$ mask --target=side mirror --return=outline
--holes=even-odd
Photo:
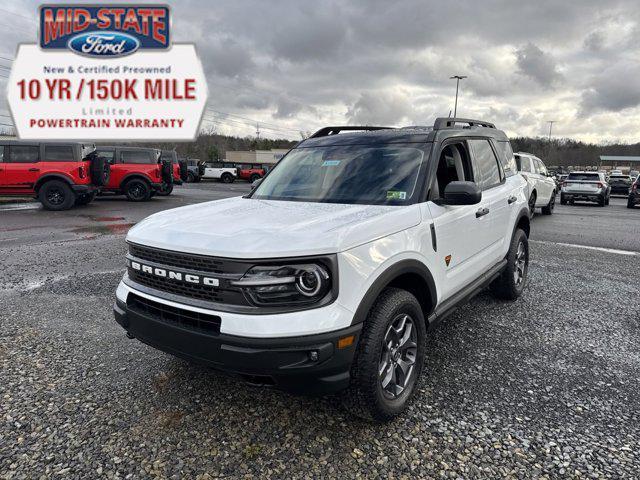
[[[445,188],[442,204],[447,205],[474,205],[480,203],[482,198],[482,193],[479,187],[474,182],[464,181],[451,181]]]
[[[263,179],[261,178],[256,180],[251,184],[252,191],[253,190],[254,190],[259,186]]]

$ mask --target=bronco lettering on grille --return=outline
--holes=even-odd
[[[133,260],[128,260],[128,266],[134,270],[159,277],[171,279],[171,280],[182,281],[189,283],[214,287],[219,287],[219,280],[216,278],[169,270],[170,269],[149,266]]]

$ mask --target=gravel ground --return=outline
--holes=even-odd
[[[530,281],[523,297],[516,303],[498,303],[484,293],[429,334],[426,376],[410,410],[390,425],[373,425],[346,415],[336,398],[307,398],[251,387],[127,339],[111,315],[113,293],[122,272],[124,247],[121,235],[105,235],[88,240],[18,246],[3,249],[3,270],[0,285],[0,478],[319,478],[637,478],[640,465],[640,393],[640,343],[637,274],[640,258],[533,242]]]

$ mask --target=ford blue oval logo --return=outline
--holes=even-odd
[[[113,31],[102,31],[100,32],[88,32],[77,35],[71,38],[67,44],[69,49],[79,54],[88,56],[105,57],[117,57],[129,55],[135,52],[140,46],[140,41],[136,38],[130,35]]]

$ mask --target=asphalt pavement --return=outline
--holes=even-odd
[[[124,236],[129,226],[157,210],[247,193],[248,184],[201,183],[176,188],[174,195],[138,205],[114,198],[100,199],[86,207],[58,213],[42,211],[37,204],[0,204],[0,478],[321,478],[636,478],[640,467],[640,333],[637,273],[640,269],[640,208],[627,210],[622,199],[613,199],[609,207],[559,206],[551,217],[538,215],[533,219],[529,282],[521,299],[513,303],[497,302],[488,293],[480,295],[429,333],[425,376],[414,403],[406,414],[388,425],[374,425],[351,417],[341,409],[338,397],[308,398],[248,386],[128,339],[113,319],[111,309],[115,288],[124,270]]]

